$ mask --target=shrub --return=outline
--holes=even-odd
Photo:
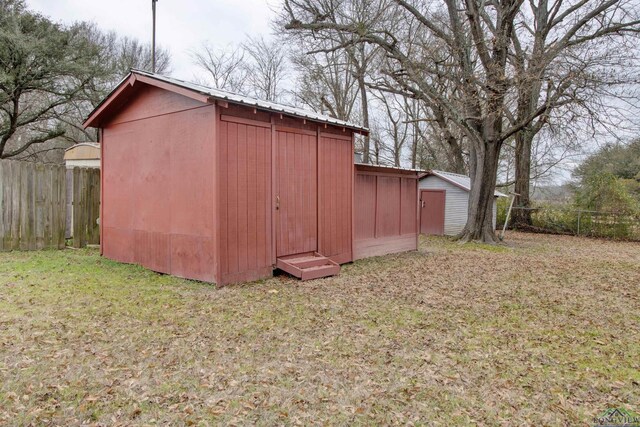
[[[593,211],[609,212],[622,215],[636,215],[640,212],[640,208],[639,204],[629,192],[629,187],[623,183],[621,179],[610,173],[605,172],[588,176],[583,180],[582,184],[576,191],[575,203],[578,208]]]

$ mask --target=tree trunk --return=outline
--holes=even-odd
[[[364,72],[359,70],[358,75],[358,83],[360,92],[362,113],[362,123],[363,127],[369,129],[369,124],[368,101],[367,90],[365,80]],[[363,151],[362,155],[363,159],[363,163],[370,163],[370,138],[368,134],[364,136]]]
[[[449,171],[461,174],[465,174],[464,155],[462,149],[462,143],[456,139],[449,129],[444,112],[442,108],[434,107],[432,110],[435,117],[435,120],[441,133],[448,162]]]
[[[493,204],[501,144],[496,142],[486,142],[481,145],[472,147],[470,155],[470,166],[471,188],[469,195],[468,219],[464,229],[456,238],[462,242],[477,241],[488,243],[496,243],[496,238],[493,226]]]
[[[513,209],[511,216],[511,226],[515,228],[532,225],[531,211],[528,209],[531,207],[530,200],[531,153],[533,135],[529,132],[523,131],[517,133],[515,137],[516,144],[515,157],[515,173],[514,192],[519,195],[515,196],[514,208],[515,207],[524,209]]]
[[[411,154],[411,167],[412,169],[416,169],[417,165],[417,160],[418,140],[419,140],[418,133],[418,126],[419,126],[417,121],[414,121],[413,126],[414,127],[413,132],[413,136]]]

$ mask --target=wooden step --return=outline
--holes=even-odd
[[[328,258],[316,253],[304,253],[277,258],[276,267],[290,274],[303,280],[308,280],[331,276],[339,274],[340,266]]]

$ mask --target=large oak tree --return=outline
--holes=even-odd
[[[492,226],[492,203],[500,153],[504,143],[525,131],[539,118],[547,114],[552,105],[561,104],[566,91],[545,91],[532,108],[518,108],[518,97],[522,92],[523,84],[541,83],[539,75],[518,75],[513,60],[517,50],[515,34],[532,30],[534,21],[524,8],[525,0],[444,0],[433,2],[410,0],[375,0],[370,2],[371,13],[364,17],[352,13],[352,0],[285,0],[281,20],[287,30],[321,35],[340,41],[336,49],[365,44],[374,45],[383,50],[390,65],[384,72],[395,82],[394,90],[424,101],[428,105],[437,105],[447,121],[455,126],[468,142],[471,185],[467,223],[459,238],[464,241],[475,240],[495,242]],[[635,23],[623,6],[628,3],[622,0],[554,1],[553,19],[565,22],[554,35],[558,56],[592,36],[601,26],[601,20],[612,19],[607,13],[609,3],[619,4],[619,18],[628,23]],[[453,89],[447,93],[441,90],[442,80],[447,80]],[[438,51],[434,52],[429,42],[437,41]]]

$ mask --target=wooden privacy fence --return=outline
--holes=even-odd
[[[30,162],[25,162],[2,160],[0,164],[0,190],[2,194],[0,201],[2,216],[0,223],[0,250],[32,250],[50,248],[65,248],[64,229],[66,212],[65,201],[65,166],[37,164]]]
[[[78,248],[84,247],[88,244],[98,244],[100,236],[98,220],[100,212],[100,170],[87,168],[73,168],[73,175],[72,227],[73,233],[73,246]]]
[[[20,250],[61,249],[65,247],[65,221],[67,213],[66,170],[64,166],[5,160],[0,160],[0,251]],[[74,247],[81,247],[89,243],[99,243],[99,234],[96,222],[99,214],[99,170],[74,169],[74,182],[78,181],[78,186],[74,185],[74,196],[79,202],[73,204],[73,215],[80,220],[74,222]]]

